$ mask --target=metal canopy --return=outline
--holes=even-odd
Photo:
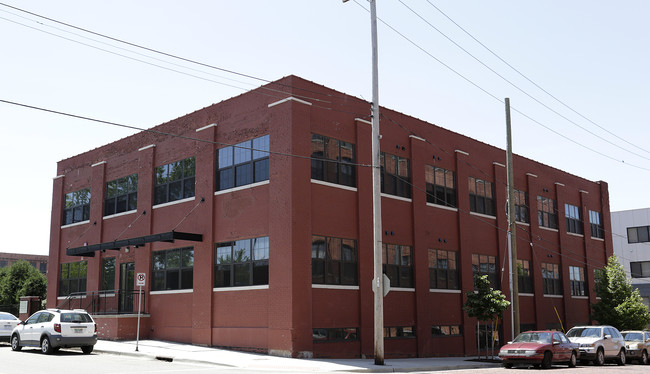
[[[71,256],[75,256],[94,257],[96,251],[111,250],[118,250],[123,247],[130,246],[138,247],[147,243],[158,242],[168,242],[172,243],[176,240],[184,240],[189,241],[202,242],[202,234],[187,233],[183,232],[170,231],[163,233],[144,236],[108,242],[66,249],[66,255]]]

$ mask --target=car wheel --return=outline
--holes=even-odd
[[[94,347],[92,346],[82,346],[81,349],[84,354],[90,354],[93,350]]]
[[[625,353],[623,349],[621,349],[616,359],[616,361],[617,365],[621,366],[625,365],[626,361],[626,357]]]
[[[23,348],[20,345],[20,340],[17,334],[14,334],[11,339],[11,349],[14,351],[19,351]]]
[[[568,365],[571,368],[573,368],[577,366],[577,357],[575,352],[572,352],[571,355]]]
[[[53,349],[50,343],[50,341],[48,337],[46,335],[41,341],[41,351],[45,354],[49,354],[53,353]]]
[[[640,362],[641,364],[646,365],[648,362],[648,354],[646,350],[643,350]]]
[[[604,352],[602,348],[600,348],[597,350],[596,357],[594,363],[599,366],[603,366],[605,363],[605,361]]]
[[[549,350],[544,353],[544,357],[542,361],[541,366],[544,370],[545,369],[551,368],[552,362],[552,354]]]

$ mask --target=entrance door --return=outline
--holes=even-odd
[[[135,266],[134,262],[129,262],[120,264],[119,293],[119,313],[133,313],[133,299]]]

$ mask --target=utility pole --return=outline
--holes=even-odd
[[[509,98],[505,98],[507,138],[507,157],[506,161],[507,173],[508,205],[508,228],[507,232],[508,236],[508,246],[510,261],[510,280],[511,302],[511,322],[512,340],[519,334],[520,325],[519,310],[519,298],[518,283],[517,260],[516,237],[515,208],[515,202],[512,153],[511,124],[510,107],[510,102]]]

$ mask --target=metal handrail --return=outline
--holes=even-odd
[[[103,290],[101,291],[75,292],[70,294],[63,300],[58,303],[57,308],[62,309],[83,309],[91,314],[98,315],[129,314],[138,314],[137,300],[138,290]],[[142,294],[142,301],[140,313],[147,314],[146,295],[145,291],[140,291]]]

